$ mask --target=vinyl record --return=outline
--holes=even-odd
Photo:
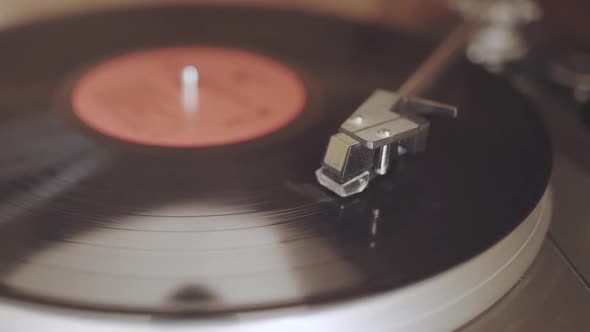
[[[375,180],[365,192],[345,199],[336,196],[316,183],[314,172],[319,166],[330,134],[377,88],[397,88],[430,51],[432,46],[390,28],[291,11],[226,7],[138,8],[65,18],[15,28],[0,33],[0,251],[0,294],[45,303],[107,311],[204,315],[345,301],[399,289],[443,272],[482,253],[515,229],[533,210],[546,189],[551,165],[548,137],[530,105],[502,80],[466,63],[455,64],[427,96],[459,107],[458,119],[432,119],[427,152],[400,159],[387,174]],[[199,69],[202,106],[193,114],[184,114],[177,104],[178,77],[189,65]]]

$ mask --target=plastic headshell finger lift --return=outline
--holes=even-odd
[[[340,126],[339,132],[331,137],[321,167],[315,172],[319,183],[337,194],[344,197],[363,191],[374,177],[386,174],[391,160],[407,153],[412,154],[425,150],[430,123],[425,116],[436,114],[443,114],[457,117],[457,108],[452,106],[428,100],[402,96],[394,92],[383,90],[377,90]]]

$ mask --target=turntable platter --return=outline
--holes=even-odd
[[[376,88],[399,86],[430,50],[430,46],[388,28],[289,11],[221,7],[136,8],[53,20],[0,32],[0,98],[0,141],[3,162],[0,171],[0,287],[3,295],[42,303],[86,309],[148,314],[225,315],[256,310],[339,303],[404,289],[475,259],[513,233],[535,210],[546,191],[551,167],[551,154],[544,128],[525,100],[502,81],[467,63],[457,63],[429,95],[458,106],[461,113],[457,120],[434,119],[427,152],[398,162],[388,174],[374,183],[367,191],[349,198],[339,198],[316,184],[314,175],[328,138],[343,120]],[[294,118],[272,131],[230,143],[207,146],[164,145],[126,139],[96,129],[77,114],[72,93],[87,73],[111,61],[139,52],[179,47],[207,47],[255,54],[290,69],[303,84],[305,102]],[[203,84],[210,87],[218,76],[202,76]],[[242,89],[245,75],[237,75],[235,89]],[[260,69],[246,79],[265,80]]]

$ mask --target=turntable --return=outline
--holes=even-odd
[[[584,175],[553,173],[552,144],[557,152],[557,172],[563,169],[560,135],[568,125],[546,125],[546,117],[570,118],[546,112],[543,89],[534,78],[537,65],[522,52],[478,53],[486,42],[469,37],[486,32],[474,23],[461,25],[438,45],[387,26],[290,9],[209,5],[179,5],[100,10],[19,25],[0,31],[0,145],[0,297],[1,330],[90,331],[240,331],[312,330],[365,331],[529,330],[545,302],[569,291],[574,306],[590,308],[590,297],[562,243],[575,232],[563,222],[563,176],[580,189]],[[544,328],[589,326],[588,318],[572,312],[566,322],[547,321]],[[583,128],[568,146],[584,146]],[[550,99],[556,104],[571,97],[566,94]],[[545,240],[551,221],[555,231]],[[461,56],[465,43],[468,50],[468,58]],[[527,315],[512,317],[514,310]]]

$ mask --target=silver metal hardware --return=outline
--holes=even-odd
[[[538,5],[532,0],[455,0],[450,3],[469,22],[473,24],[475,28],[466,49],[468,59],[473,62],[482,65],[491,71],[496,72],[501,71],[505,63],[517,60],[525,56],[529,48],[521,31],[522,26],[541,18],[541,11]]]
[[[442,114],[457,117],[457,111],[455,107],[427,100],[416,98],[405,97],[393,92],[384,90],[377,90],[341,125],[339,132],[331,137],[322,163],[322,167],[315,172],[319,183],[339,195],[345,197],[363,191],[375,176],[387,174],[391,160],[407,153],[414,154],[425,149],[428,131],[430,123],[424,116]]]

